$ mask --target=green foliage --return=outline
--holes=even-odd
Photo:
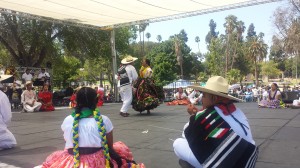
[[[256,35],[255,27],[253,23],[251,23],[248,28],[247,33],[247,39],[253,37],[257,36]]]
[[[277,78],[281,73],[281,72],[277,67],[277,63],[275,63],[275,62],[271,60],[267,62],[263,62],[262,65],[262,75],[266,75],[271,78]]]
[[[153,68],[154,78],[156,82],[159,86],[163,86],[175,80],[177,75],[174,70],[174,68],[173,64],[163,58],[167,57],[167,54],[163,53],[158,53],[155,58],[155,67]]]
[[[240,79],[241,77],[240,70],[236,69],[232,69],[228,71],[226,77],[229,83],[230,84],[237,83]]]
[[[72,56],[60,56],[62,57],[57,57],[55,61],[53,63],[53,80],[55,83],[55,85],[60,85],[60,82],[62,82],[63,86],[65,86],[72,81],[77,80],[81,80],[78,78],[79,70],[80,66],[81,68],[81,62],[76,58]]]
[[[217,25],[216,22],[215,23],[213,19],[211,19],[209,24],[210,30],[206,36],[205,40],[207,44],[210,44],[212,38],[216,38],[218,37],[218,33],[220,33],[215,31]]]
[[[214,75],[225,76],[224,71],[224,59],[223,54],[224,56],[224,51],[222,47],[222,41],[218,38],[216,39],[211,40],[211,42],[209,46],[209,53],[207,53],[206,58],[207,70],[208,74],[214,76]]]

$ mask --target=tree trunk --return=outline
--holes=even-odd
[[[255,84],[257,88],[258,86],[258,71],[257,73],[258,69],[256,60],[255,59],[255,81],[256,79]]]
[[[183,64],[182,60],[180,64],[181,72],[181,79],[183,79]]]

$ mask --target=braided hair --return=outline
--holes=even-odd
[[[77,93],[76,99],[77,103],[77,105],[75,109],[75,113],[73,125],[73,143],[74,163],[74,168],[78,168],[80,164],[79,143],[79,134],[78,130],[80,115],[82,108],[88,108],[92,110],[93,110],[93,115],[95,120],[96,120],[98,127],[99,134],[101,139],[101,144],[104,149],[105,150],[103,150],[106,161],[106,168],[110,168],[110,161],[109,148],[107,142],[106,134],[106,130],[104,126],[103,119],[99,110],[96,110],[96,105],[98,100],[96,91],[94,89],[87,87],[82,87]]]

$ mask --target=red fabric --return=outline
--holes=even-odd
[[[236,111],[236,109],[235,105],[231,102],[232,101],[226,98],[219,98],[222,103],[217,105],[218,108],[220,108],[225,116],[229,115],[235,111]]]
[[[168,102],[167,105],[186,105],[190,104],[190,101],[188,99],[184,99],[182,100],[173,100],[172,102]]]
[[[103,106],[104,100],[103,102],[104,98],[103,100],[104,96],[104,91],[100,90],[97,91],[98,100],[97,107]]]
[[[41,91],[40,93],[39,91],[38,97],[42,104],[42,105],[40,109],[40,111],[54,111],[55,109],[53,105],[52,100],[53,96],[51,92],[47,91],[48,92]]]
[[[69,154],[67,150],[63,150],[65,151],[57,151],[48,156],[46,160],[40,167],[43,168],[73,168],[74,162],[73,157],[74,156]],[[101,150],[97,152],[92,154],[86,155],[80,155],[80,168],[105,168],[105,160],[102,149]],[[119,141],[120,142],[115,142],[113,145],[114,150],[123,158],[125,158],[129,160],[133,160],[133,158],[132,154],[130,150],[124,143]],[[128,168],[128,166],[127,162],[123,159],[122,160],[123,164],[122,164],[121,168]],[[116,161],[112,160],[114,167],[118,167]],[[142,163],[139,164],[140,168],[146,168],[144,164]]]
[[[70,104],[72,108],[76,107],[76,94],[74,93],[70,98],[70,103],[72,104]]]

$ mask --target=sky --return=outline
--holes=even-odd
[[[284,1],[271,3],[254,6],[246,7],[230,10],[208,14],[196,16],[185,18],[154,23],[150,23],[146,29],[144,35],[148,32],[152,35],[149,41],[157,42],[156,37],[161,34],[162,38],[162,41],[167,40],[171,35],[178,34],[183,28],[188,36],[188,40],[187,45],[192,48],[192,52],[198,52],[198,45],[195,41],[195,37],[199,35],[200,39],[199,47],[201,53],[207,52],[205,38],[209,30],[209,23],[212,18],[217,24],[216,30],[220,34],[225,34],[225,29],[223,25],[225,22],[225,17],[231,14],[236,16],[238,20],[245,22],[246,29],[243,35],[246,36],[249,25],[253,23],[255,27],[256,34],[263,32],[265,35],[264,39],[266,43],[270,46],[272,41],[272,36],[277,32],[272,22],[272,17],[274,12],[278,7],[282,6],[287,5],[288,1],[286,0]],[[145,42],[147,39],[145,36]],[[140,38],[138,36],[137,40]]]

